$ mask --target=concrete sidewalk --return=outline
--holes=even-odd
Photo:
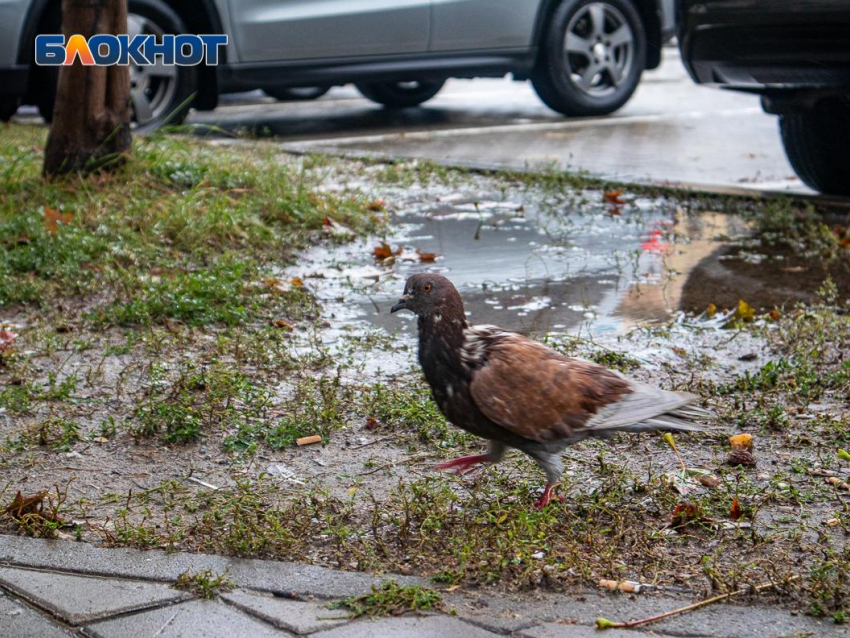
[[[310,635],[317,638],[418,637],[480,638],[506,634],[526,638],[582,638],[599,634],[592,625],[598,615],[614,619],[639,618],[688,604],[688,598],[657,595],[630,596],[589,592],[577,597],[543,593],[522,597],[472,591],[444,594],[445,605],[454,613],[351,620],[342,611],[328,608],[329,601],[368,592],[371,585],[390,578],[402,584],[430,585],[421,579],[389,575],[381,577],[292,563],[241,559],[210,555],[100,548],[81,543],[0,536],[0,635],[4,638],[49,638],[74,635],[101,638],[156,638],[185,637],[226,638]],[[848,631],[832,624],[774,609],[749,606],[718,605],[648,626],[645,631],[606,630],[605,638],[623,638],[652,635],[732,637],[749,638],[786,635],[848,635]],[[217,574],[225,573],[237,588],[210,601],[171,587],[181,573],[197,573],[207,569]]]

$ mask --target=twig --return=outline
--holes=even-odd
[[[627,629],[654,622],[676,615],[690,611],[752,591],[759,593],[778,585],[773,582],[751,588],[744,588],[720,595],[683,607],[653,616],[637,620],[625,622],[616,622],[610,621],[604,618],[597,618],[596,623],[596,629],[621,628]],[[795,580],[799,577],[795,575],[787,579],[783,585]]]

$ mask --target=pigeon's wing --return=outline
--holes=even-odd
[[[687,419],[666,415],[694,401],[697,397],[684,393],[668,392],[629,380],[615,372],[591,362],[565,357],[534,341],[512,333],[503,333],[487,344],[484,363],[473,372],[470,390],[476,405],[490,420],[522,437],[541,442],[568,439],[599,431],[657,429],[696,429],[687,425]]]

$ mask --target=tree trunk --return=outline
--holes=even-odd
[[[43,173],[46,178],[73,172],[85,172],[116,166],[122,162],[131,145],[130,120],[130,91],[129,66],[83,66],[78,57],[72,65],[60,67],[53,119],[45,153]],[[62,0],[63,30],[67,41],[72,34],[81,34],[87,38],[98,33],[115,35],[127,32],[127,0]]]

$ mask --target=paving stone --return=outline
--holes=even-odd
[[[507,618],[493,617],[480,615],[478,616],[460,616],[464,621],[495,633],[507,635],[512,635],[521,631],[536,626],[537,621],[526,619]]]
[[[614,629],[608,629],[602,634],[593,627],[585,625],[545,623],[519,632],[518,634],[524,638],[600,638],[601,635],[605,638],[636,638],[642,635],[634,630]],[[664,634],[652,634],[657,637],[663,638]]]
[[[311,565],[252,559],[243,559],[203,554],[173,553],[157,550],[139,550],[124,548],[102,548],[79,542],[27,538],[0,534],[0,563],[37,568],[47,568],[108,576],[165,581],[176,581],[179,575],[187,570],[194,574],[208,568],[217,573],[228,571],[228,577],[241,587],[270,592],[295,593],[326,598],[344,598],[370,591],[371,586],[389,578],[403,584],[429,585],[427,580],[414,577],[388,574],[378,578],[364,573],[340,571]]]
[[[52,572],[0,567],[0,584],[33,604],[46,610],[73,625],[78,625],[109,616],[138,610],[187,598],[187,593],[177,591],[165,585],[154,583],[63,574]]]
[[[477,638],[491,638],[498,635],[451,617],[434,615],[425,617],[390,618],[372,621],[368,620],[362,620],[350,623],[344,626],[315,634],[310,638]]]
[[[313,602],[304,602],[281,598],[265,594],[252,593],[241,590],[225,594],[221,597],[239,608],[279,627],[300,635],[308,634],[345,624],[349,621],[344,611],[329,609],[326,605]]]
[[[8,596],[0,595],[0,634],[5,638],[70,638],[71,634],[31,609],[19,603]]]
[[[84,633],[93,638],[278,638],[292,635],[253,618],[236,609],[220,602],[197,600],[96,623],[85,627]]]

